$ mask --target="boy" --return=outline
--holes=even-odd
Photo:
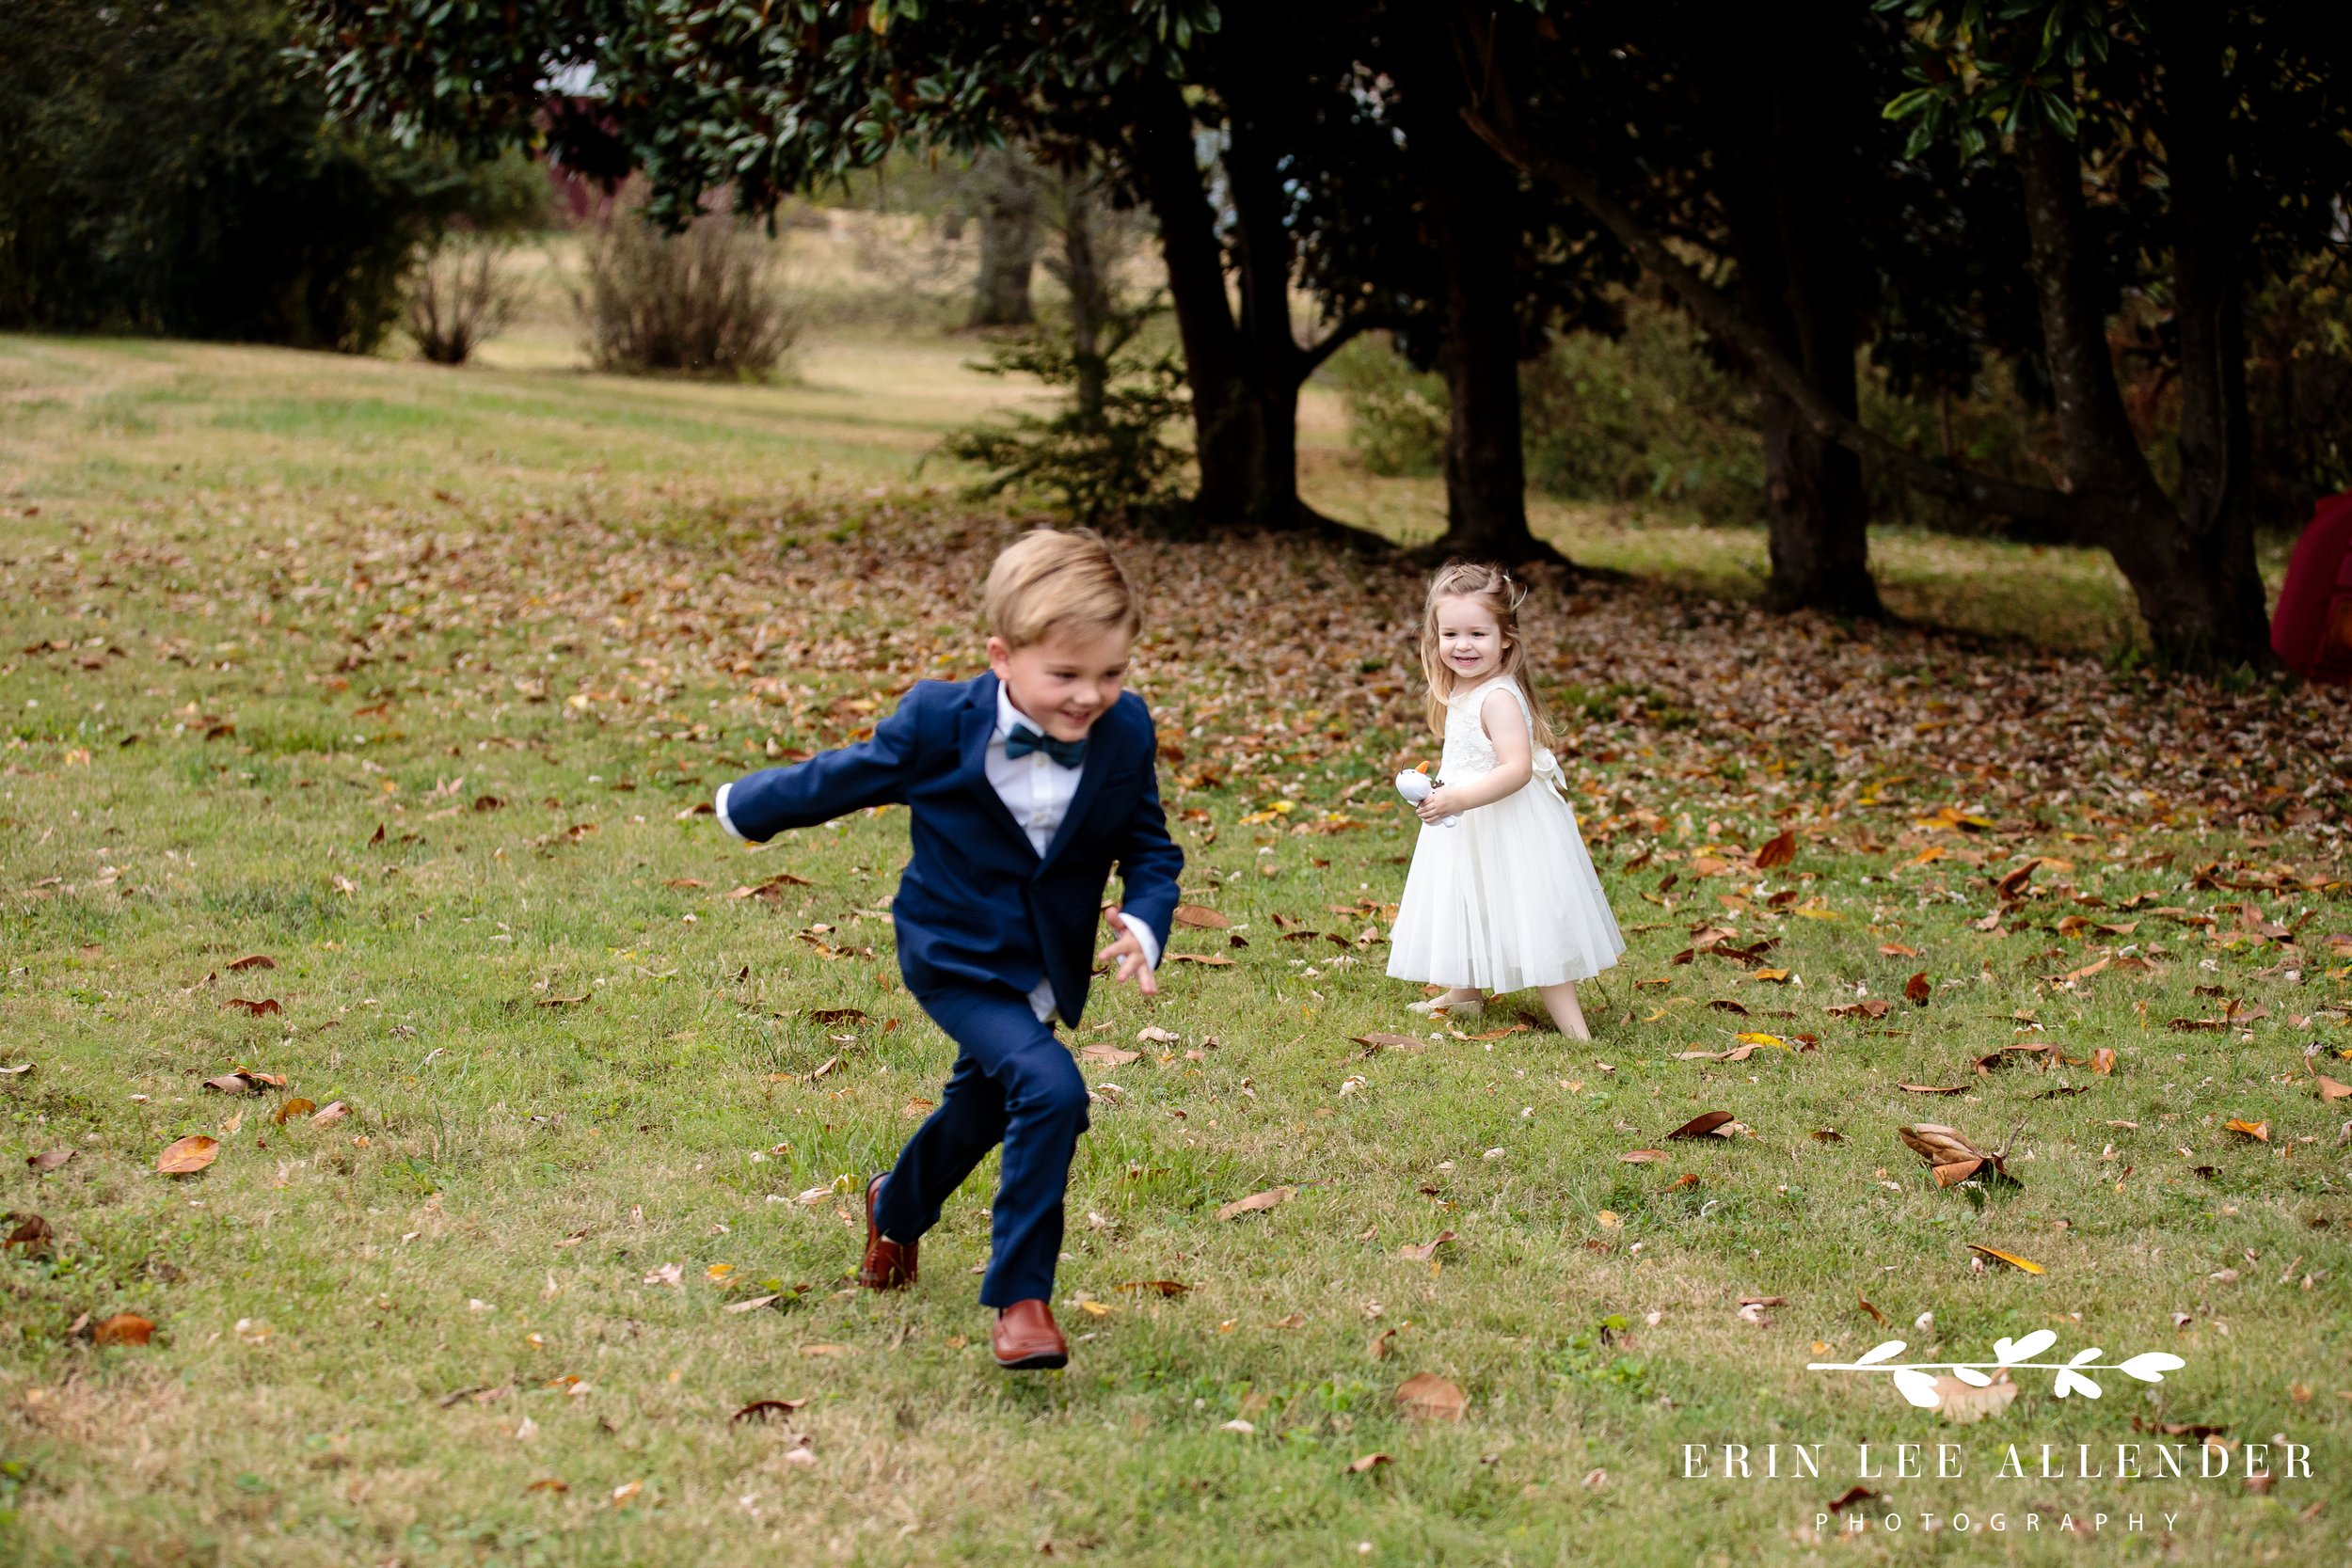
[[[1088,1127],[1088,1091],[1070,1053],[1051,1031],[1055,1012],[1074,1027],[1086,1002],[1093,958],[1116,960],[1117,978],[1156,994],[1154,974],[1168,933],[1184,857],[1168,836],[1156,789],[1154,730],[1143,701],[1121,689],[1140,608],[1109,547],[1093,532],[1035,531],[998,555],[985,585],[990,672],[964,683],[918,682],[868,740],[723,785],[715,804],[721,826],[752,843],[886,801],[911,807],[913,853],[892,907],[902,973],[910,992],[960,1049],[939,1103],[888,1172],[868,1181],[862,1286],[891,1291],[915,1282],[918,1238],[938,1221],[942,1203],[1000,1141],[1003,1171],[992,1215],[993,1250],[978,1299],[997,1310],[991,1347],[1005,1370],[1062,1368],[1068,1350],[1048,1306],[1063,1231],[1064,1191],[1076,1138]],[[1114,861],[1124,881],[1120,940],[1094,955],[1093,926]]]

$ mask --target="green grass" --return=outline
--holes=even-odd
[[[1100,989],[1080,1039],[1144,1053],[1087,1073],[1102,1096],[1073,1177],[1059,1315],[1079,1340],[1066,1374],[998,1374],[974,1302],[992,1169],[954,1200],[906,1296],[855,1292],[853,1187],[888,1160],[946,1070],[948,1047],[898,987],[882,904],[906,851],[894,811],[744,851],[691,808],[773,750],[840,742],[913,677],[971,672],[974,585],[1014,521],[959,502],[929,441],[1002,390],[954,369],[961,349],[817,342],[787,388],[637,384],[519,366],[466,372],[233,348],[2,339],[0,361],[0,1058],[8,1208],[46,1218],[55,1241],[0,1258],[0,1544],[24,1563],[919,1563],[1063,1557],[1101,1562],[1668,1563],[1867,1558],[2076,1563],[2058,1513],[2111,1516],[2095,1552],[2124,1560],[2327,1561],[2344,1555],[2352,1407],[2343,1106],[2315,1099],[2301,1047],[2352,1050],[2343,839],[2352,709],[2326,692],[2168,687],[2030,644],[1766,620],[1739,602],[1754,533],[1561,518],[1575,549],[1645,580],[1542,598],[1534,626],[1583,821],[1633,951],[1586,999],[1599,1039],[1578,1047],[1541,1028],[1369,1053],[1350,1037],[1409,1027],[1377,940],[1411,845],[1385,776],[1434,750],[1405,673],[1420,585],[1407,574],[1285,543],[1126,546],[1152,603],[1136,681],[1159,713],[1188,894],[1236,924],[1180,932],[1159,1000]],[[2004,1414],[1955,1429],[1871,1379],[1805,1371],[1892,1336],[1956,1360],[2045,1325],[2076,1349],[2181,1354],[2169,1381],[2058,1403],[2039,1373]],[[2097,572],[1993,545],[1896,538],[1881,558],[1959,626],[2010,640],[2121,602]],[[2308,1444],[2314,1478],[2276,1483],[1994,1480],[2001,1444],[2152,1442],[2135,1418]],[[1965,1479],[1873,1482],[1907,1537],[1807,1541],[1863,1443],[1960,1442]],[[1893,1129],[1928,1119],[2010,1148],[2019,1190],[1939,1190]],[[1820,1481],[1680,1480],[1682,1444],[1824,1444]],[[1409,530],[1426,497],[1325,469],[1311,483]],[[1468,1395],[1459,1424],[1406,1419],[1393,1391],[1430,1371]],[[1754,968],[1688,947],[1710,922],[1776,945]],[[1975,1073],[1975,1057],[2042,1038],[2078,1065]],[[223,1140],[202,1175],[157,1176],[162,1147],[195,1132]],[[124,1311],[155,1323],[150,1346],[94,1346],[87,1327]],[[228,1099],[200,1082],[241,1066],[287,1076],[286,1089]],[[1747,1028],[1820,1047],[1705,1062]],[[1664,1134],[1716,1107],[1748,1132],[1692,1145]],[[2046,857],[1996,931],[1994,878]],[[1958,1508],[2013,1530],[1908,1539]],[[2268,1011],[2224,1031],[2171,1032],[2231,1001]],[[1759,875],[1740,858],[1788,826],[1795,862]],[[2048,1272],[1971,1269],[1970,1242],[2026,1255]],[[334,1126],[273,1117],[290,1096],[351,1108]],[[1288,1203],[1226,1222],[1218,1206],[1286,1183]],[[729,1418],[756,1399],[809,1402],[776,1424]],[[2119,1533],[2129,1513],[2178,1514],[2171,1539]],[[1864,985],[1890,1017],[1831,1016]]]

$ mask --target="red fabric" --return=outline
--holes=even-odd
[[[2272,626],[2272,647],[2289,667],[2312,681],[2352,684],[2352,492],[2322,499],[2293,553]]]

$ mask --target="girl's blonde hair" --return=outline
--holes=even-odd
[[[1457,682],[1438,654],[1438,604],[1445,599],[1472,598],[1491,612],[1505,644],[1501,671],[1515,682],[1528,705],[1535,747],[1548,750],[1555,745],[1555,734],[1529,675],[1526,649],[1519,631],[1518,611],[1527,595],[1527,589],[1498,565],[1456,560],[1448,563],[1434,576],[1427,593],[1420,650],[1422,667],[1428,686],[1427,715],[1432,730],[1442,736],[1446,727],[1447,703]]]

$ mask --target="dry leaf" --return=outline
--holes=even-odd
[[[1857,1291],[1857,1303],[1860,1307],[1881,1325],[1887,1325],[1890,1322],[1884,1312]]]
[[[1406,1416],[1421,1419],[1460,1421],[1467,1414],[1468,1401],[1461,1389],[1449,1380],[1433,1373],[1420,1373],[1405,1381],[1394,1393],[1395,1402]]]
[[[2256,1141],[2267,1144],[2271,1135],[2267,1119],[2257,1123],[2233,1117],[2225,1123],[2226,1130]]]
[[[225,1007],[238,1009],[255,1017],[283,1013],[280,1002],[274,998],[264,999],[257,1001],[231,997],[223,1004]]]
[[[1136,1037],[1136,1040],[1153,1043],[1169,1044],[1181,1043],[1181,1036],[1159,1026],[1154,1025],[1142,1028]]]
[[[151,1343],[155,1326],[151,1321],[135,1313],[122,1312],[98,1323],[92,1331],[93,1342],[99,1345],[131,1345],[143,1346]]]
[[[2020,1256],[1980,1243],[1969,1243],[1968,1247],[1972,1252],[2031,1275],[2039,1275],[2046,1272],[2042,1266]]]
[[[310,1119],[311,1125],[322,1128],[330,1126],[351,1116],[349,1108],[342,1102],[339,1101],[331,1102],[312,1115]]]
[[[1652,1148],[1641,1148],[1625,1152],[1619,1156],[1620,1163],[1642,1164],[1660,1162],[1666,1158],[1664,1151]]]
[[[2314,1082],[2322,1101],[2330,1101],[2352,1095],[2352,1085],[2345,1085],[2325,1075],[2314,1074]]]
[[[1,1244],[10,1248],[21,1248],[28,1254],[37,1254],[48,1246],[54,1239],[54,1231],[45,1218],[38,1213],[8,1215],[19,1222]]]
[[[1227,929],[1232,923],[1230,918],[1215,910],[1194,904],[1180,904],[1175,908],[1172,917],[1176,924],[1201,929]]]
[[[174,1175],[191,1174],[203,1170],[217,1158],[220,1146],[216,1140],[204,1134],[192,1134],[177,1140],[164,1149],[157,1159],[155,1169],[161,1173]]]
[[[1215,1212],[1217,1220],[1229,1220],[1245,1213],[1269,1210],[1287,1201],[1295,1195],[1296,1187],[1284,1185],[1227,1203]]]
[[[1933,1378],[1933,1387],[1938,1397],[1938,1411],[1946,1419],[1955,1424],[1973,1424],[2006,1409],[2017,1397],[2018,1387],[2003,1371],[1986,1386],[1976,1386],[1948,1375]]]
[[[1913,975],[1905,984],[1904,992],[1905,998],[1915,1005],[1924,1006],[1929,1002],[1932,989],[1925,971]]]
[[[77,1150],[71,1148],[56,1148],[40,1152],[27,1157],[25,1164],[30,1170],[38,1174],[45,1173],[58,1168],[75,1157]]]
[[[1359,1457],[1345,1466],[1345,1473],[1363,1474],[1382,1465],[1392,1463],[1391,1456],[1384,1452],[1371,1452]]]
[[[2116,1054],[2112,1048],[2101,1047],[2093,1049],[2090,1059],[2091,1071],[2099,1075],[2112,1075],[2116,1063]]]
[[[1796,840],[1793,829],[1784,829],[1780,833],[1761,846],[1755,853],[1754,863],[1758,870],[1769,870],[1789,863],[1795,856]]]
[[[1414,1050],[1425,1049],[1428,1041],[1414,1037],[1385,1033],[1373,1033],[1350,1037],[1350,1042],[1365,1047],[1367,1055],[1385,1048]]]
[[[1398,1249],[1400,1256],[1415,1261],[1426,1262],[1432,1259],[1441,1246],[1455,1239],[1455,1231],[1444,1230],[1434,1240],[1425,1243],[1403,1245]]]
[[[283,1101],[274,1115],[274,1120],[281,1126],[294,1117],[306,1115],[318,1109],[315,1102],[306,1098],[294,1097]]]
[[[1898,1085],[1899,1088],[1906,1092],[1933,1095],[1949,1095],[1964,1093],[1969,1086],[1965,1085],[1928,1085],[1904,1083]]]
[[[1077,1053],[1081,1060],[1111,1066],[1124,1066],[1141,1059],[1141,1053],[1116,1047],[1104,1042],[1095,1042],[1085,1046]]]
[[[240,973],[255,969],[273,970],[278,966],[272,958],[258,953],[231,961],[227,967],[230,973]]]
[[[1191,1287],[1176,1281],[1165,1279],[1122,1282],[1116,1288],[1121,1291],[1155,1294],[1165,1297],[1174,1297],[1186,1293]]]
[[[1389,1352],[1391,1343],[1397,1332],[1393,1327],[1376,1331],[1367,1344],[1367,1357],[1375,1361],[1385,1359]]]
[[[1727,1137],[1731,1135],[1730,1129],[1736,1125],[1734,1115],[1726,1111],[1716,1110],[1704,1113],[1665,1135],[1670,1139],[1692,1140],[1708,1137]]]
[[[790,1417],[808,1402],[807,1399],[790,1400],[763,1399],[749,1402],[737,1410],[730,1418],[733,1423],[748,1422],[788,1421]]]

